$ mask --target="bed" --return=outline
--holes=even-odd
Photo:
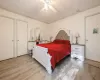
[[[52,67],[54,69],[57,63],[65,57],[69,55],[70,55],[71,51],[70,38],[66,32],[62,30],[61,30],[56,37],[54,41],[50,43],[40,44],[36,45],[34,48],[33,52],[33,56],[32,57],[36,59],[38,62],[44,66],[49,74],[53,73],[52,72]]]

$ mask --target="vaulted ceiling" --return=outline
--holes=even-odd
[[[59,20],[68,16],[73,15],[79,12],[84,11],[86,10],[100,5],[100,0],[52,0],[52,1],[51,5],[55,8],[57,12],[52,11],[54,10],[48,9],[47,11],[43,10],[45,11],[42,10],[44,6],[44,3],[40,0],[0,0],[0,7],[13,12],[26,16],[27,16],[34,19],[47,23],[51,23],[55,21]]]

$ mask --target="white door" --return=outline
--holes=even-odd
[[[13,47],[14,41],[14,34],[13,36],[14,32],[13,34],[14,28],[14,20],[9,18],[4,17],[0,17],[0,60],[4,60],[7,59],[15,57],[14,56],[14,50],[13,52],[14,49],[14,45]]]
[[[27,54],[27,40],[28,36],[27,35],[28,30],[27,26],[27,22],[22,21],[18,20],[17,21],[17,56],[21,56],[22,55]]]
[[[100,14],[92,16],[86,18],[86,58],[89,59],[97,61],[100,61]],[[97,32],[97,33],[96,34],[96,32]]]

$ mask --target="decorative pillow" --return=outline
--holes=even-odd
[[[53,43],[60,44],[70,44],[70,41],[68,40],[60,40],[56,39],[58,40],[54,40]]]

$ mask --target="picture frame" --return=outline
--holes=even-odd
[[[99,28],[94,28],[93,30],[93,34],[98,34],[99,32]]]

